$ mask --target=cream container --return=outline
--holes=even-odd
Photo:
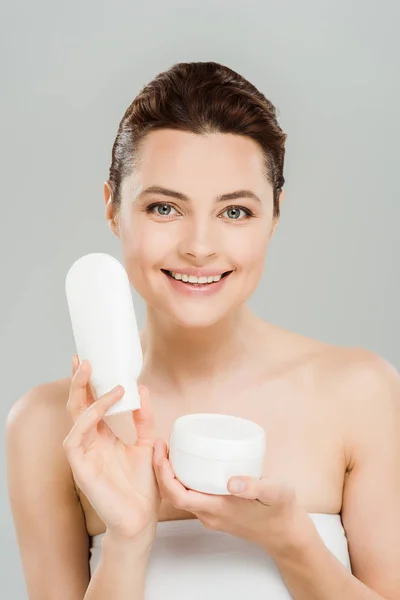
[[[187,488],[204,493],[222,495],[230,495],[227,486],[228,480],[233,476],[249,476],[258,478],[262,476],[265,453],[265,432],[261,426],[249,420],[237,416],[203,413],[205,414],[191,414],[180,417],[174,422],[170,438],[169,459],[176,478]]]

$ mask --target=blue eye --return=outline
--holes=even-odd
[[[158,216],[166,217],[171,216],[171,211],[176,209],[174,209],[174,207],[167,203],[155,203],[146,207],[146,212],[155,214]]]
[[[170,213],[172,208],[170,205],[166,204],[158,204],[157,207],[157,212],[162,216],[168,216]]]
[[[242,220],[247,219],[253,216],[252,212],[248,209],[243,207],[237,206],[232,206],[227,208],[223,213],[227,213],[229,221],[230,220]],[[241,212],[244,213],[244,217],[241,217]]]
[[[238,219],[240,216],[240,209],[236,208],[231,208],[226,211],[229,217],[230,218],[234,219]]]
[[[219,216],[227,214],[228,220],[245,220],[249,219],[254,216],[254,215],[250,209],[240,206],[231,206],[226,208],[224,212]],[[153,203],[145,208],[145,211],[150,214],[155,214],[162,217],[166,218],[170,216],[174,216],[173,210],[177,214],[176,210],[171,204],[167,203]]]

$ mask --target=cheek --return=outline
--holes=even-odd
[[[136,261],[138,267],[143,266],[157,268],[166,267],[165,261],[172,255],[176,255],[177,243],[179,236],[179,228],[177,223],[171,223],[167,225],[161,225],[139,215],[134,214],[130,219],[128,218],[121,222],[121,242],[124,255],[127,261]]]
[[[152,252],[154,252],[154,245],[152,245],[150,240],[141,232],[137,232],[137,234],[126,236],[121,235],[122,250],[126,261],[130,263],[134,263],[137,267],[146,266],[152,263]]]
[[[152,251],[154,251],[154,247],[141,227],[134,227],[129,223],[121,224],[120,231],[120,238],[125,267],[132,285],[137,289],[141,287],[141,283],[145,275],[152,263]]]
[[[237,240],[234,249],[233,259],[243,268],[248,272],[258,272],[263,269],[268,245],[268,237],[266,233],[261,235],[253,235],[250,241],[248,236],[247,236],[241,240]]]
[[[162,240],[162,235],[154,229],[151,223],[145,223],[139,219],[136,226],[132,223],[121,224],[121,233],[120,237],[125,266],[130,280],[133,286],[139,291],[144,291],[146,284],[153,274],[161,268],[165,267],[165,259],[167,246],[166,241],[171,245],[171,236],[166,240]]]

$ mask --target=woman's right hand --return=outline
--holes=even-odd
[[[106,526],[108,535],[120,540],[144,539],[150,546],[153,541],[161,499],[152,464],[153,446],[156,435],[155,423],[150,405],[148,388],[139,385],[141,408],[133,412],[132,416],[137,434],[137,442],[133,445],[126,445],[116,436],[102,419],[109,408],[123,397],[123,389],[120,385],[95,401],[89,385],[91,370],[90,362],[84,359],[79,366],[79,358],[75,356],[73,362],[73,372],[67,409],[73,421],[73,425],[63,444],[75,481]]]

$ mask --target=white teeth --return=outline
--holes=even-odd
[[[191,275],[189,276],[185,274],[181,274],[176,272],[170,272],[173,278],[180,280],[184,282],[188,282],[194,284],[204,284],[216,282],[220,280],[222,275],[208,276],[204,276],[198,277]]]

